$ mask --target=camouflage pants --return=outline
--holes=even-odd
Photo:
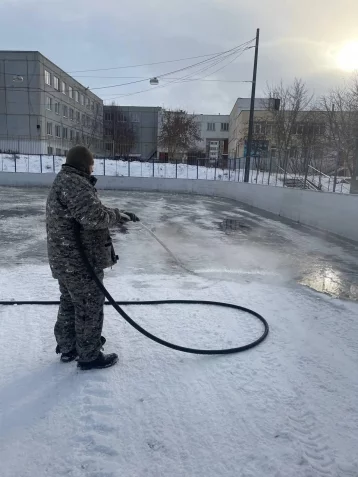
[[[105,298],[94,281],[89,275],[81,273],[69,274],[58,279],[61,294],[60,303],[57,319],[54,330],[56,341],[59,346],[61,353],[67,353],[76,347],[80,361],[87,362],[96,359],[101,349],[101,336],[103,324],[103,309]],[[101,271],[96,274],[103,281],[104,273]]]

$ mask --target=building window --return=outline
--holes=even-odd
[[[68,129],[65,127],[63,127],[62,130],[62,137],[63,139],[67,139],[68,137]]]
[[[52,98],[48,96],[46,98],[46,109],[51,111],[52,109]]]
[[[57,137],[61,137],[61,129],[60,125],[56,125],[55,128],[55,136]]]
[[[268,123],[266,126],[266,134],[270,136],[272,136],[274,132],[273,124],[272,123]]]
[[[53,136],[52,135],[52,122],[47,122],[47,135]]]
[[[69,119],[72,120],[74,119],[74,112],[73,108],[69,108]]]
[[[105,113],[104,116],[104,120],[108,121],[112,121],[112,113]]]
[[[95,102],[91,101],[91,111],[94,111],[94,103]]]
[[[55,113],[59,115],[60,113],[60,104],[59,102],[55,102]]]
[[[71,128],[70,133],[70,139],[71,141],[74,140],[74,132]]]
[[[66,94],[66,83],[62,81],[61,82],[61,92],[64,94]]]
[[[138,122],[140,121],[139,117],[139,113],[135,112],[131,112],[130,115],[130,121],[133,122]]]
[[[86,118],[85,114],[82,114],[82,124],[85,125],[86,123]]]
[[[105,149],[108,151],[112,151],[113,150],[113,146],[112,143],[106,143],[105,145]]]
[[[70,85],[68,88],[68,93],[70,98],[73,99],[73,89]]]
[[[55,76],[53,78],[53,85],[54,89],[59,90],[59,78]]]
[[[65,104],[63,107],[63,117],[66,117],[67,119],[68,115],[68,108]]]
[[[47,85],[51,85],[51,78],[50,71],[49,73],[46,69],[45,71],[45,82]]]
[[[61,154],[61,149],[60,148],[56,148],[56,155],[60,156]]]
[[[48,155],[53,155],[53,147],[49,146],[48,145],[47,151]]]
[[[90,108],[90,102],[91,104],[90,98],[87,98],[86,101],[86,106],[89,110]]]
[[[74,98],[76,102],[79,102],[79,92],[75,90],[74,93]]]
[[[207,123],[207,131],[215,131],[215,123]]]
[[[79,123],[80,123],[80,112],[78,111],[76,111],[76,122]]]
[[[80,137],[80,135],[78,131],[76,131],[76,142],[79,143]]]
[[[113,130],[110,128],[105,128],[105,135],[107,136],[111,136],[113,134]]]
[[[82,94],[80,94],[80,104],[83,105],[84,105],[84,95]]]
[[[221,123],[221,131],[229,131],[229,123]]]

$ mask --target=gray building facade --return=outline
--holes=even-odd
[[[87,146],[96,154],[100,156],[103,152],[103,101],[64,71],[37,51],[0,51],[0,152],[6,152],[28,154],[48,154],[65,155],[68,149],[76,144],[82,144]]]
[[[106,156],[115,157],[127,157],[143,161],[147,161],[156,158],[157,152],[158,130],[158,116],[161,108],[157,107],[118,106],[114,105],[108,106],[104,105],[104,145]]]

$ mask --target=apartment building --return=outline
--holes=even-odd
[[[70,147],[76,144],[82,144],[88,147],[96,154],[101,154],[103,150],[103,101],[71,76],[37,51],[0,51],[0,151],[27,154],[48,154],[65,155]]]

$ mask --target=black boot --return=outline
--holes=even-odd
[[[118,355],[114,353],[110,354],[103,354],[101,351],[98,356],[95,360],[88,362],[84,362],[78,361],[78,367],[83,370],[97,369],[101,369],[113,366],[115,364],[118,362]]]
[[[70,362],[74,360],[78,357],[78,354],[76,348],[75,348],[69,352],[65,353],[62,353],[60,358],[61,361],[66,363]],[[59,354],[61,353],[59,346],[58,344],[56,348],[56,353]]]
[[[62,362],[66,362],[66,363],[70,362],[74,360],[78,357],[78,354],[76,348],[74,348],[74,349],[67,353],[62,353],[60,359]],[[101,335],[101,340],[102,348],[103,350],[103,347],[106,342],[106,338],[102,336]],[[56,348],[56,354],[60,354],[61,353],[59,345],[57,345]]]

